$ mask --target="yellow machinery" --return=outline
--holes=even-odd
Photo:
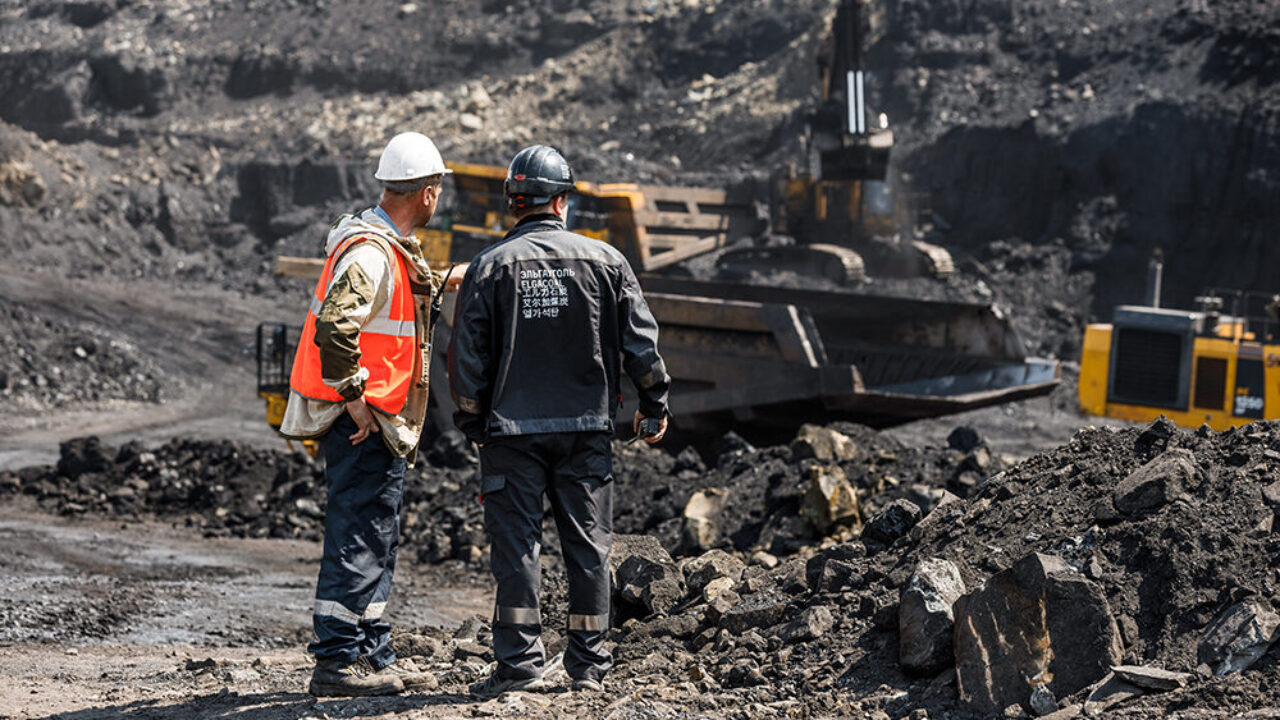
[[[288,325],[273,323],[263,323],[258,326],[256,339],[257,353],[257,381],[259,397],[265,401],[266,421],[274,429],[278,431],[283,421],[289,392],[289,381],[295,349],[290,342]],[[300,443],[313,458],[318,453],[318,443],[313,440],[305,440]],[[293,442],[287,441],[292,451]]]
[[[806,117],[804,169],[780,168],[767,187],[703,188],[579,182],[569,196],[568,229],[613,245],[631,262],[662,331],[662,351],[672,378],[672,409],[681,431],[714,437],[731,428],[757,438],[788,439],[801,423],[846,420],[884,426],[1047,394],[1059,381],[1056,361],[1030,357],[1008,318],[988,304],[946,302],[735,282],[702,282],[659,270],[771,230],[793,236],[797,244],[729,249],[717,259],[720,277],[791,269],[802,278],[817,275],[842,284],[862,281],[869,266],[873,274],[944,276],[954,270],[949,253],[938,245],[894,239],[903,212],[886,171],[894,139],[885,119],[869,110],[864,46],[873,24],[868,0],[841,0],[826,49],[819,58],[822,103]],[[506,173],[503,167],[454,163],[434,227],[416,234],[429,262],[440,268],[468,260],[503,236],[511,225],[502,188]],[[270,424],[278,428],[283,417],[293,353],[288,325],[265,324],[259,328],[258,381]],[[323,270],[323,258],[278,258],[277,273],[315,280]],[[448,392],[433,392],[432,421],[448,426],[451,410]],[[436,352],[448,345],[450,311],[446,308],[435,330]],[[431,363],[432,387],[446,388],[445,362]]]
[[[567,229],[614,245],[627,257],[637,272],[654,271],[724,246],[729,239],[752,235],[763,230],[766,223],[757,217],[752,200],[724,190],[707,188],[639,185],[630,183],[595,184],[579,181],[569,197]],[[442,199],[443,208],[434,222],[435,228],[415,231],[428,262],[439,268],[470,260],[481,250],[502,238],[514,222],[506,210],[506,201],[502,189],[506,174],[505,167],[449,162],[452,171]],[[277,264],[277,273],[297,277],[318,278],[323,266],[323,259],[280,257]]]
[[[612,244],[625,254],[637,272],[657,270],[723,246],[728,239],[760,232],[765,224],[756,217],[753,202],[721,189],[637,185],[632,183],[595,184],[579,181],[569,198],[567,229]],[[512,225],[502,188],[506,173],[505,167],[450,162],[452,187],[446,192],[439,230],[424,231],[418,235],[428,259],[442,264],[468,261],[479,251],[501,238]]]
[[[1272,295],[1213,289],[1198,299],[1201,310],[1190,311],[1141,306],[1118,306],[1112,323],[1088,325],[1084,336],[1079,383],[1079,401],[1084,413],[1147,423],[1163,414],[1181,426],[1196,427],[1205,424],[1218,431],[1255,421],[1280,417],[1280,348],[1276,322],[1264,312],[1256,312],[1272,301]],[[1225,300],[1233,301],[1229,315],[1222,312]]]

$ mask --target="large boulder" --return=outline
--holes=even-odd
[[[1179,431],[1178,426],[1165,416],[1163,415],[1147,425],[1135,441],[1134,450],[1140,456],[1149,457],[1157,452],[1162,451],[1167,447],[1169,442]]]
[[[694,475],[698,475],[706,472],[706,466],[696,449],[690,446],[680,452],[677,456],[670,471],[671,475],[679,475],[683,473],[689,473]]]
[[[1115,675],[1125,681],[1147,690],[1164,691],[1182,688],[1193,676],[1189,673],[1173,672],[1161,668],[1146,666],[1123,665],[1111,668]]]
[[[808,559],[805,566],[805,583],[810,590],[817,592],[838,592],[860,580],[863,569],[860,562],[866,557],[866,549],[860,542],[837,545],[819,552]]]
[[[611,571],[615,573],[620,565],[633,556],[640,556],[657,563],[675,565],[674,560],[668,551],[655,536],[640,534],[620,534],[613,535],[609,558]]]
[[[910,500],[898,499],[889,503],[867,522],[863,529],[862,536],[864,540],[890,545],[899,538],[907,535],[920,520],[922,515],[920,508]]]
[[[716,442],[711,453],[717,465],[722,465],[727,461],[739,456],[755,452],[755,448],[743,438],[733,431],[729,431]]]
[[[819,533],[826,535],[840,525],[857,525],[860,521],[860,512],[858,499],[854,488],[849,482],[843,470],[838,466],[816,466],[810,469],[810,483],[803,497],[800,511],[810,522]]]
[[[804,609],[797,618],[779,628],[778,637],[787,642],[804,642],[820,638],[834,627],[835,623],[834,615],[827,606],[817,605]]]
[[[103,444],[97,436],[87,436],[62,442],[59,447],[60,455],[57,465],[57,472],[73,480],[86,473],[101,473],[111,469],[114,450]]]
[[[674,564],[662,564],[636,554],[624,561],[618,568],[616,575],[618,593],[622,601],[633,606],[643,607],[649,614],[662,614],[668,612],[681,601],[684,595],[684,588],[679,571]]]
[[[1197,477],[1199,470],[1191,451],[1175,447],[1162,453],[1118,483],[1113,492],[1113,499],[1116,509],[1125,514],[1136,514],[1156,509],[1182,494],[1184,488]]]
[[[714,549],[684,564],[684,571],[687,584],[691,592],[701,593],[712,581],[722,578],[731,580],[730,587],[737,582],[745,568],[745,564],[723,550]]]
[[[693,493],[687,503],[682,514],[682,532],[681,545],[685,550],[696,551],[707,550],[720,539],[720,530],[716,520],[731,496],[730,490],[719,488],[710,488]]]
[[[953,643],[954,623],[953,605],[964,593],[966,589],[958,568],[951,562],[943,559],[929,558],[920,563],[900,590],[899,615],[900,662],[904,670],[916,674],[933,675],[954,663]]]
[[[854,459],[859,453],[857,446],[851,438],[835,430],[811,424],[804,424],[790,446],[794,462],[813,459],[825,462],[837,462]]]
[[[1042,684],[1057,697],[1067,697],[1106,676],[1113,665],[1119,664],[1122,651],[1120,635],[1103,591],[1058,557],[1032,553],[996,575],[973,592],[960,598],[955,605],[955,655],[960,699],[979,712],[998,713],[1015,703],[1028,706],[1035,687]]]
[[[642,610],[647,614],[666,613],[683,598],[684,592],[682,573],[670,555],[657,539],[651,536],[619,534],[614,536],[610,556],[610,562],[615,592],[620,604]]]
[[[1209,665],[1216,676],[1246,669],[1262,657],[1276,640],[1280,630],[1280,615],[1256,601],[1248,600],[1231,605],[1220,613],[1204,630],[1197,647],[1199,661]]]
[[[762,593],[741,600],[725,613],[720,620],[720,626],[739,636],[752,628],[768,628],[781,622],[787,611],[788,601],[784,596]]]

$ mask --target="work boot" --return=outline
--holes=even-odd
[[[375,676],[381,676],[398,677],[402,683],[406,691],[425,691],[437,688],[439,683],[435,675],[421,670],[409,659],[398,659],[380,670],[376,671]]]
[[[602,680],[587,676],[573,679],[571,683],[571,689],[576,692],[602,692],[604,688]]]
[[[317,659],[307,692],[318,697],[345,697],[391,695],[403,692],[406,686],[399,676],[374,673],[366,663],[359,661],[349,664],[333,659]]]
[[[470,695],[476,698],[484,700],[491,699],[509,691],[523,691],[538,692],[546,689],[546,682],[541,678],[528,678],[516,679],[500,677],[496,671],[484,680],[471,685],[469,689]]]

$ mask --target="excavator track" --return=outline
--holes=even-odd
[[[781,271],[790,271],[801,277],[820,277],[841,285],[851,285],[863,282],[866,278],[866,271],[862,256],[851,249],[832,244],[813,244],[733,249],[720,256],[715,263],[721,275],[727,278],[744,278],[754,273],[769,274]]]
[[[923,255],[928,272],[933,277],[940,278],[952,275],[955,271],[954,261],[950,253],[944,247],[921,241],[913,241],[912,246]]]
[[[924,256],[924,262],[930,274],[937,278],[944,278],[956,272],[955,260],[951,260],[951,253],[943,246],[917,240],[910,244]]]

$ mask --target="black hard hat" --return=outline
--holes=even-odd
[[[519,210],[546,204],[555,196],[568,191],[574,187],[573,172],[564,157],[555,149],[544,145],[533,145],[522,150],[512,159],[503,188],[512,209]]]

